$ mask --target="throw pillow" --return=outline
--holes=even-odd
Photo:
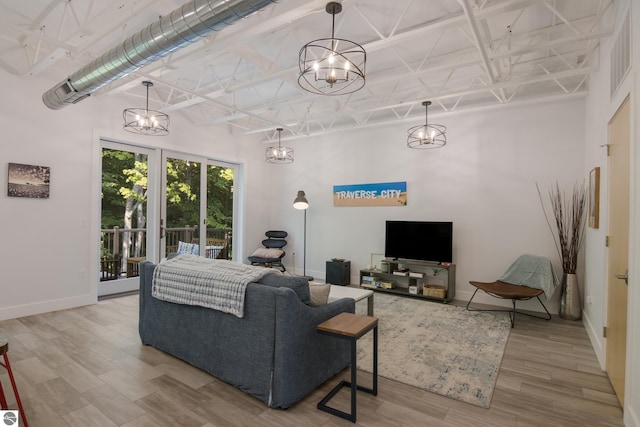
[[[262,277],[257,283],[272,287],[287,287],[293,289],[303,304],[310,305],[310,296],[309,283],[307,279],[303,277],[291,276],[286,276],[276,271],[276,272],[268,274]]]
[[[319,284],[309,283],[310,295],[310,306],[319,306],[327,304],[331,285],[329,284]]]
[[[275,259],[279,258],[282,254],[284,252],[280,249],[270,248],[259,248],[250,256],[261,258],[271,259]]]
[[[188,243],[180,241],[179,241],[177,253],[180,254],[190,254],[199,255],[199,246],[198,244]]]

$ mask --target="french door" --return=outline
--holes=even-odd
[[[98,296],[102,296],[133,291],[139,288],[138,270],[139,263],[153,253],[153,237],[148,231],[154,223],[155,211],[154,207],[155,182],[153,175],[157,168],[154,150],[105,140],[101,140],[101,208],[100,231],[100,251]]]
[[[210,258],[232,259],[235,219],[237,209],[234,189],[237,177],[237,165],[186,154],[143,147],[105,140],[100,140],[101,169],[100,260],[97,274],[99,278],[98,297],[137,290],[139,286],[139,264],[146,259],[157,262],[182,245],[195,249],[193,253]]]
[[[235,165],[211,160],[201,157],[163,150],[162,159],[162,178],[160,218],[160,239],[159,256],[161,258],[179,250],[215,259],[232,259],[233,236],[235,204],[234,191],[236,172]]]

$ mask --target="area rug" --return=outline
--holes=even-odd
[[[508,313],[482,312],[469,312],[465,308],[429,301],[385,294],[378,292],[374,296],[375,316],[379,318],[378,335],[378,374],[383,377],[485,408],[489,407],[510,329]],[[358,341],[358,369],[372,372],[372,334],[368,333]]]

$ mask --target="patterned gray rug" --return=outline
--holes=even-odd
[[[508,313],[470,312],[464,308],[429,301],[391,295],[378,292],[374,295],[375,307],[375,316],[379,318],[378,372],[380,376],[482,407],[489,407],[510,329]],[[368,333],[358,341],[358,369],[372,372],[372,334]],[[358,303],[357,314],[367,314]]]

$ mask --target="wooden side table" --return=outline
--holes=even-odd
[[[356,423],[356,391],[358,390],[372,394],[377,396],[377,380],[378,336],[377,332],[378,322],[377,318],[370,316],[365,316],[348,313],[341,313],[318,325],[317,328],[318,333],[329,335],[337,338],[350,340],[351,346],[351,382],[343,380],[328,393],[317,405],[318,409],[351,421]],[[372,388],[368,388],[357,384],[357,340],[373,329],[373,381]],[[342,387],[351,387],[351,412],[349,413],[327,406],[327,402],[333,398]]]

